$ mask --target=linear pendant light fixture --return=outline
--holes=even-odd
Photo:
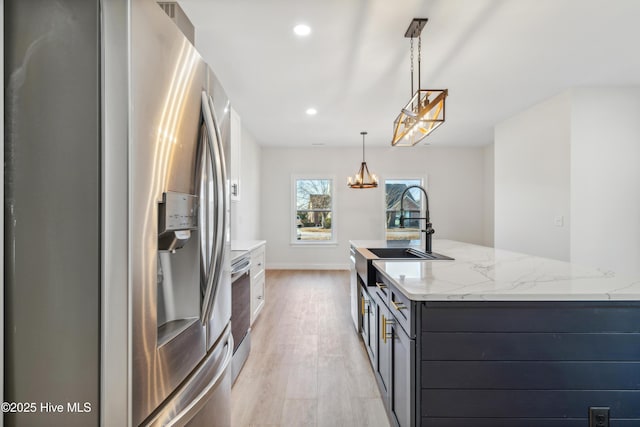
[[[414,146],[430,134],[445,121],[445,100],[448,94],[448,89],[421,89],[420,81],[421,51],[421,33],[428,20],[427,18],[413,18],[404,36],[410,39],[411,61],[411,98],[394,121],[394,132],[391,146]],[[418,53],[417,62],[418,66],[417,77],[418,87],[414,94],[414,65],[413,38],[418,38]]]
[[[360,134],[362,135],[363,147],[363,159],[360,167],[358,171],[354,177],[348,177],[348,186],[351,188],[359,189],[376,188],[378,185],[378,180],[375,174],[370,174],[368,167],[365,160],[365,135],[367,135],[367,131],[362,131]]]

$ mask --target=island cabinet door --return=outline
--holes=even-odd
[[[360,323],[362,327],[359,334],[362,335],[362,340],[372,363],[374,363],[375,354],[373,350],[376,346],[372,344],[371,340],[375,338],[371,334],[371,316],[375,317],[375,306],[365,288],[361,286],[360,288]]]
[[[391,385],[391,351],[392,341],[391,328],[394,323],[393,319],[388,309],[383,303],[377,304],[377,325],[379,328],[377,336],[377,351],[376,376],[380,386],[382,397],[385,402],[385,407],[389,405],[389,400]]]
[[[360,287],[360,299],[361,309],[360,313],[361,319],[361,335],[371,362],[373,366],[375,366],[377,349],[376,336],[376,304],[363,287]]]
[[[391,335],[393,336],[388,339],[391,340],[391,390],[389,402],[391,415],[394,421],[399,427],[409,427],[415,425],[414,407],[415,397],[415,340],[411,340],[406,332],[398,324],[390,325]]]
[[[367,349],[373,366],[375,366],[377,362],[378,354],[377,339],[378,329],[377,325],[378,313],[378,305],[373,298],[369,298],[368,323],[368,332],[369,334],[367,344]]]
[[[369,323],[368,316],[369,318],[370,299],[369,295],[364,290],[361,286],[358,286],[359,303],[359,307],[360,311],[359,314],[360,318],[359,323],[361,326],[360,333],[365,344],[368,346],[369,336]]]

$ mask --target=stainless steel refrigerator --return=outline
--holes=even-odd
[[[229,251],[229,198],[226,168],[229,138],[229,101],[219,82],[195,49],[154,0],[4,0],[5,167],[4,174],[4,401],[27,404],[3,414],[5,426],[124,426],[157,425],[229,426],[230,364],[233,344],[230,332],[231,297]]]

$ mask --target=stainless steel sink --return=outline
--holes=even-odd
[[[414,248],[400,247],[388,247],[386,248],[361,248],[355,251],[355,258],[356,270],[358,275],[365,285],[374,286],[376,281],[376,271],[372,264],[376,260],[406,261],[433,260],[453,260],[453,258],[440,254],[432,252],[430,254]]]
[[[428,253],[412,248],[368,248],[366,249],[380,259],[408,260],[412,259],[419,260],[421,259],[426,260],[453,260],[453,258],[440,254],[434,252]]]

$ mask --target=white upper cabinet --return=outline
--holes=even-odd
[[[232,107],[230,110],[230,140],[231,150],[230,155],[231,161],[229,177],[230,177],[230,192],[232,201],[239,201],[241,194],[241,123],[241,119],[237,112]]]

